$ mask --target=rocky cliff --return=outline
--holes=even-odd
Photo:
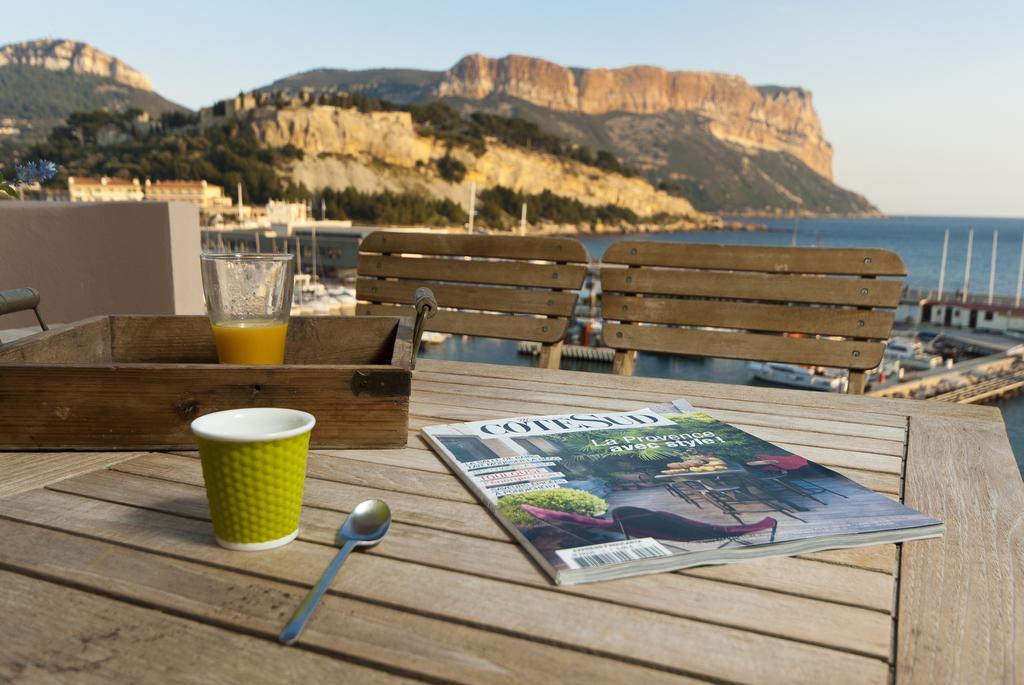
[[[51,128],[62,124],[71,113],[104,110],[140,109],[155,117],[167,112],[186,112],[185,108],[164,98],[154,91],[149,78],[120,60],[85,43],[67,40],[52,40],[46,39],[0,46],[0,122],[0,157],[7,157],[20,147],[44,140]]]
[[[8,65],[17,65],[38,67],[52,71],[95,76],[111,80],[133,88],[145,91],[152,91],[153,87],[149,77],[124,63],[124,62],[85,43],[70,40],[50,39],[37,40],[10,44],[0,47],[0,67]]]
[[[464,58],[442,75],[434,90],[435,96],[483,100],[493,96],[513,97],[549,110],[597,115],[619,112],[638,114],[656,114],[666,112],[693,112],[707,119],[709,131],[718,139],[749,148],[790,153],[826,179],[831,179],[832,148],[823,136],[820,121],[813,107],[811,93],[798,88],[754,87],[738,76],[705,72],[671,72],[657,67],[638,66],[615,69],[573,69],[536,58],[512,55],[497,60],[474,53]]]
[[[448,143],[418,133],[408,112],[375,112],[367,114],[331,106],[308,106],[285,108],[261,107],[246,112],[245,117],[262,144],[276,149],[290,145],[305,152],[302,160],[294,162],[289,171],[292,180],[314,189],[328,186],[340,189],[350,186],[365,192],[414,190],[468,204],[470,181],[480,190],[499,185],[531,195],[547,191],[591,205],[614,204],[646,217],[661,213],[691,217],[695,223],[718,224],[718,220],[697,213],[688,201],[656,190],[646,180],[602,172],[594,167],[489,141],[485,152],[478,157],[465,148],[450,148]],[[434,171],[436,161],[449,154],[465,164],[468,173],[460,183],[448,183]]]

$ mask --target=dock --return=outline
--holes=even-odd
[[[605,363],[612,363],[615,355],[615,350],[607,347],[597,347],[567,344],[562,348],[562,357],[566,358]],[[517,353],[535,356],[540,355],[541,344],[536,342],[523,341],[518,344]]]
[[[972,386],[961,388],[931,397],[930,400],[968,404],[981,403],[1003,399],[1018,394],[1024,390],[1024,369],[1016,371],[987,380]]]
[[[871,390],[868,395],[882,397],[924,399],[967,404],[983,403],[1006,398],[1024,391],[1024,346],[1019,345],[1006,351],[960,363],[950,368],[938,369],[908,378],[903,381]]]

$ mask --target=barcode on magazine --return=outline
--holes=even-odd
[[[589,568],[629,562],[658,557],[671,556],[672,552],[653,538],[640,538],[575,548],[557,550],[556,554],[571,569]]]

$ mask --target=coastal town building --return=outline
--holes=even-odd
[[[131,180],[107,177],[94,178],[69,176],[68,181],[68,199],[72,202],[105,202],[128,201],[141,201],[145,197],[141,183],[137,178]]]
[[[198,206],[205,212],[216,211],[233,206],[231,199],[225,195],[224,190],[221,186],[210,184],[206,180],[194,181],[151,181],[147,179],[145,183],[144,190],[146,200],[187,202]]]
[[[219,211],[232,207],[232,200],[225,195],[223,188],[203,180],[195,181],[151,181],[147,179],[143,185],[137,177],[130,180],[108,177],[80,177],[72,176],[68,178],[66,198],[55,197],[51,199],[65,199],[76,202],[154,201],[189,203],[198,206],[204,213]]]
[[[945,300],[925,300],[921,302],[921,323],[929,323],[984,332],[992,332],[1024,335],[1024,307],[1009,303],[960,302]]]

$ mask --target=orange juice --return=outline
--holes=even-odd
[[[233,321],[212,326],[220,363],[240,364],[283,364],[285,343],[288,323],[257,321]]]

